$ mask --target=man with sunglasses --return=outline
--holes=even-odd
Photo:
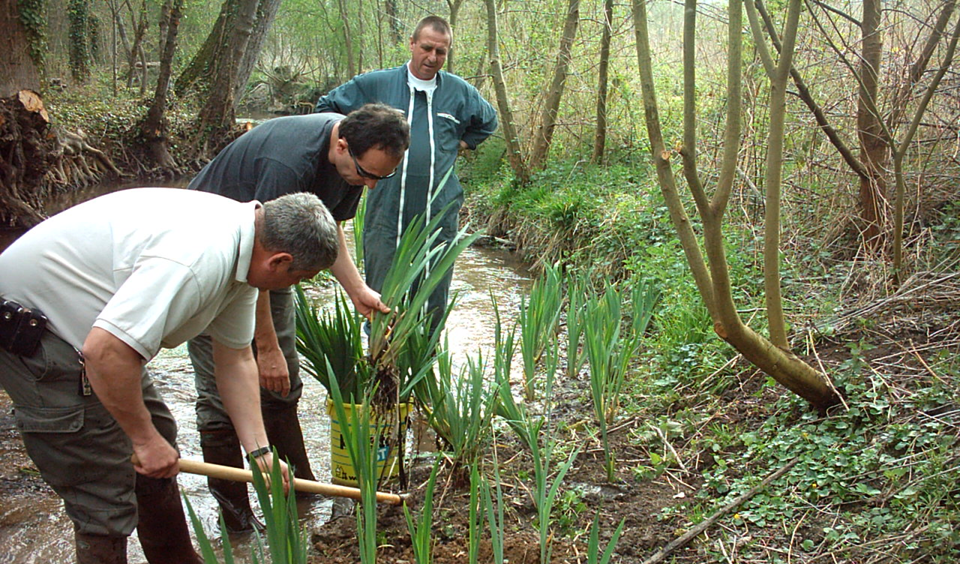
[[[498,122],[496,112],[474,87],[458,76],[441,70],[452,46],[452,30],[447,21],[437,16],[427,16],[419,22],[409,40],[410,60],[401,66],[360,75],[320,98],[316,106],[316,112],[349,112],[369,102],[386,103],[405,113],[410,124],[412,142],[396,176],[380,184],[377,190],[369,193],[364,232],[364,264],[367,284],[379,292],[391,264],[401,235],[415,216],[426,216],[427,220],[447,209],[436,244],[445,244],[454,238],[458,227],[458,213],[463,201],[463,192],[456,174],[451,172],[461,149],[474,149],[497,129]],[[447,305],[452,270],[429,298],[427,307],[438,315]]]
[[[328,113],[276,118],[255,127],[228,145],[191,182],[188,188],[219,194],[240,201],[268,201],[289,193],[309,192],[317,195],[330,211],[338,226],[340,253],[330,270],[347,293],[357,310],[367,317],[375,310],[389,312],[377,293],[363,281],[347,250],[341,223],[354,217],[364,186],[373,189],[380,180],[393,176],[409,144],[409,126],[401,113],[383,104],[368,104],[346,115]],[[262,411],[268,437],[283,459],[290,461],[298,478],[315,480],[305,450],[296,408],[302,391],[296,347],[296,325],[292,290],[288,288],[279,291],[261,292],[258,302],[254,345],[260,375]],[[189,342],[188,348],[196,375],[198,428],[205,462],[242,467],[243,457],[234,427],[224,409],[213,379],[214,364],[209,337],[201,336]],[[250,531],[254,523],[245,484],[210,478],[207,483],[221,506],[229,534]]]

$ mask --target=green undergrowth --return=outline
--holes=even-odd
[[[493,173],[492,150],[483,149],[463,167],[472,222],[489,233],[515,241],[519,249],[535,265],[562,264],[566,271],[590,271],[598,290],[603,283],[624,280],[649,281],[664,291],[653,322],[654,328],[636,368],[647,390],[672,403],[677,392],[691,387],[720,392],[732,382],[723,375],[707,379],[733,356],[733,351],[714,334],[710,317],[698,293],[651,166],[637,155],[619,156],[619,161],[600,166],[580,161],[556,162],[535,176],[529,187],[518,188],[502,168]],[[762,258],[757,250],[762,246],[751,231],[733,226],[727,236],[726,252],[737,304],[754,329],[765,334],[765,317],[752,314],[762,308]]]
[[[796,464],[784,475],[720,519],[720,535],[703,550],[718,561],[723,560],[722,545],[739,535],[751,537],[740,549],[741,556],[771,562],[789,562],[787,556],[769,549],[785,537],[800,559],[829,556],[840,562],[867,562],[889,553],[895,561],[956,562],[960,555],[960,433],[956,401],[958,387],[942,385],[948,380],[957,381],[957,367],[954,361],[938,363],[938,379],[928,377],[890,383],[878,374],[860,369],[855,356],[833,374],[847,402],[825,417],[809,410],[801,398],[781,393],[772,405],[754,407],[762,423],[713,424],[691,439],[681,457],[695,451],[709,460],[702,474],[704,484],[695,497],[664,512],[662,518],[681,516],[695,524],[758,484],[763,478],[796,459]],[[675,440],[697,425],[689,418],[676,425]],[[768,397],[775,385],[769,381],[758,395]],[[651,452],[658,451],[657,437],[647,437]],[[652,471],[677,467],[676,460]]]
[[[51,90],[44,95],[45,104],[54,124],[69,130],[83,129],[87,133],[96,137],[118,141],[124,140],[132,125],[145,117],[150,105],[153,93],[149,91],[144,99],[139,96],[139,90],[121,89],[115,97],[107,86],[87,85],[89,86],[74,86],[63,91]],[[166,116],[173,126],[179,129],[185,128],[195,118],[197,107],[183,105],[174,99],[166,110]]]
[[[52,89],[44,94],[44,103],[49,115],[54,131],[83,132],[91,145],[106,152],[125,173],[136,175],[142,173],[145,165],[144,159],[138,155],[143,146],[139,125],[145,118],[152,102],[153,92],[148,92],[146,97],[140,97],[138,88],[127,89],[121,85],[115,96],[110,85],[93,83],[82,86],[75,86],[62,90]],[[191,102],[179,100],[171,96],[165,114],[167,120],[170,151],[175,160],[182,162],[189,159],[184,152],[188,150],[186,142],[195,127],[197,108]]]
[[[714,334],[711,319],[698,294],[652,170],[645,160],[629,156],[602,168],[582,161],[553,162],[525,188],[513,185],[508,169],[482,152],[464,166],[471,222],[498,237],[511,240],[533,262],[593,274],[597,290],[606,281],[652,281],[663,291],[642,349],[634,359],[621,401],[621,420],[638,420],[628,433],[631,448],[642,453],[626,467],[633,482],[692,483],[658,517],[680,533],[713,515],[747,491],[752,496],[724,514],[677,562],[930,562],[940,564],[960,561],[960,365],[957,359],[956,316],[948,306],[931,311],[883,312],[825,332],[850,298],[843,293],[857,265],[835,260],[825,251],[783,257],[782,275],[789,334],[801,337],[794,350],[813,365],[825,369],[846,402],[823,415],[748,364]],[[744,321],[760,334],[766,334],[762,276],[762,230],[736,224],[736,220],[725,225],[726,251],[735,302]],[[940,221],[930,228],[931,245],[924,252],[932,271],[957,259],[955,204],[946,204]],[[765,477],[791,462],[793,467],[770,485],[751,492]]]

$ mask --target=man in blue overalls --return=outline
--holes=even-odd
[[[456,174],[451,174],[441,186],[442,179],[453,166],[460,149],[474,149],[495,131],[498,124],[496,112],[474,87],[458,76],[441,70],[452,44],[452,29],[442,17],[430,16],[419,21],[409,41],[411,60],[401,66],[359,75],[318,100],[315,111],[347,113],[370,102],[384,103],[404,112],[410,125],[411,144],[395,176],[381,181],[376,190],[369,191],[363,238],[365,275],[368,286],[379,292],[392,261],[401,235],[415,216],[424,215],[427,221],[453,203],[442,223],[437,245],[452,241],[457,231],[459,210],[463,202],[463,191]],[[436,313],[446,308],[453,269],[430,297],[428,309]]]

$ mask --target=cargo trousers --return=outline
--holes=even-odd
[[[0,383],[13,401],[15,420],[28,454],[39,470],[42,477],[63,500],[66,513],[73,522],[77,533],[110,536],[129,536],[138,525],[138,508],[136,492],[138,477],[131,462],[132,444],[120,426],[92,391],[84,392],[80,354],[74,347],[47,330],[42,338],[40,349],[31,357],[22,357],[0,349]],[[173,416],[162,400],[145,368],[141,376],[143,400],[151,415],[153,423],[164,438],[176,448],[177,427]],[[144,481],[160,481],[141,476],[141,489]]]

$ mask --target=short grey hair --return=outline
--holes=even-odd
[[[316,195],[309,193],[295,193],[282,196],[264,204],[263,227],[260,241],[268,251],[289,253],[293,258],[291,269],[300,271],[330,268],[337,258],[339,249],[339,237],[337,225],[328,209]]]
[[[447,20],[439,16],[431,15],[420,20],[417,25],[411,37],[412,42],[418,40],[422,30],[429,27],[436,32],[450,37],[450,43],[449,47],[452,48],[453,36],[453,32],[451,27]]]

